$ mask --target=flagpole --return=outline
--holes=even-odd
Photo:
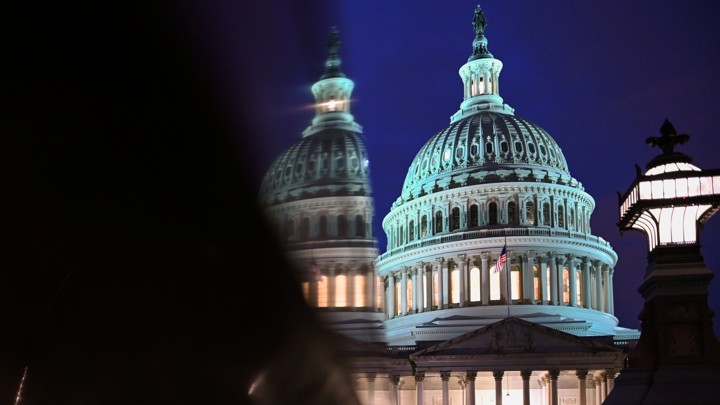
[[[506,276],[506,280],[507,312],[507,316],[509,319],[510,315],[510,309],[511,295],[510,280],[511,282],[510,273],[510,266],[505,265]],[[506,247],[507,245],[507,236],[505,236],[504,246]]]

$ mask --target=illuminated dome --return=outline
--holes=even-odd
[[[261,200],[266,206],[311,197],[334,196],[371,196],[367,154],[362,134],[351,130],[330,128],[304,137],[289,148],[275,160],[266,173],[261,186]]]
[[[547,132],[535,124],[506,112],[481,111],[457,120],[431,138],[421,149],[410,166],[402,190],[402,200],[406,201],[418,196],[451,186],[492,182],[515,181],[526,178],[536,181],[554,182],[558,181],[567,182],[571,180],[566,161],[560,148]]]

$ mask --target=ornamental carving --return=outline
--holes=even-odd
[[[695,356],[699,354],[698,346],[699,348],[698,335],[697,333],[691,326],[685,325],[676,326],[671,329],[668,351],[670,356]]]
[[[512,327],[508,327],[495,333],[490,344],[490,351],[500,353],[517,353],[530,352],[532,349],[532,339],[529,333],[520,330]]]

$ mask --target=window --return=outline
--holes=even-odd
[[[470,206],[470,222],[469,226],[471,227],[475,227],[479,226],[479,206],[476,204],[474,204]]]
[[[453,269],[449,274],[450,282],[450,287],[449,289],[451,297],[450,298],[450,303],[455,304],[459,304],[460,300],[460,274],[459,270],[456,265]]]
[[[353,306],[356,308],[360,308],[370,306],[367,302],[366,291],[366,276],[362,274],[357,274],[354,276],[353,287]]]
[[[481,299],[481,280],[480,269],[474,266],[470,271],[469,277],[470,281],[469,289],[470,291],[470,301],[475,302],[479,302]]]
[[[443,219],[442,212],[438,210],[435,214],[435,222],[434,226],[435,230],[435,234],[440,233],[443,231]]]
[[[507,206],[508,212],[508,224],[512,225],[516,225],[518,224],[517,213],[517,205],[514,201],[510,201]]]
[[[533,202],[528,200],[525,204],[525,216],[526,224],[531,225],[535,224],[535,207]]]
[[[327,220],[326,216],[323,215],[319,217],[318,222],[318,235],[321,237],[327,237]]]
[[[542,211],[543,218],[542,216],[543,225],[548,226],[550,226],[550,220],[551,216],[550,209],[550,205],[548,202],[544,202],[546,203],[543,203],[543,213]]]
[[[412,312],[413,302],[413,285],[412,281],[409,277],[406,284],[406,304],[407,304],[406,308],[407,312]]]
[[[451,222],[450,227],[451,225],[451,230],[458,230],[460,227],[460,210],[458,207],[454,207],[451,212]]]
[[[365,237],[366,235],[365,222],[362,216],[363,215],[357,215],[355,218],[355,236],[360,237]]]
[[[498,216],[497,207],[497,203],[495,202],[490,202],[488,206],[488,215],[489,225],[497,225],[498,221],[497,214]]]
[[[300,236],[301,240],[305,240],[309,239],[310,229],[310,219],[307,217],[303,217],[301,223],[300,232]]]
[[[558,205],[557,209],[558,213],[558,219],[557,226],[564,229],[565,225],[564,210],[564,206],[562,205]]]
[[[420,237],[427,237],[428,235],[428,224],[427,215],[423,215],[421,219],[421,224]]]
[[[412,219],[409,223],[408,232],[408,242],[410,242],[414,241],[415,237],[415,225],[413,220]]]
[[[344,215],[339,215],[337,218],[337,232],[339,237],[348,237],[347,221]]]
[[[347,276],[343,274],[335,276],[335,296],[334,307],[344,307],[348,306],[347,285]]]

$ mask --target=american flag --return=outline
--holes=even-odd
[[[494,273],[499,273],[503,270],[505,265],[507,261],[507,256],[506,241],[505,243],[502,250],[500,255],[497,260],[495,268]]]
[[[314,277],[316,281],[322,281],[322,275],[318,266],[314,258],[312,258],[311,272]]]

